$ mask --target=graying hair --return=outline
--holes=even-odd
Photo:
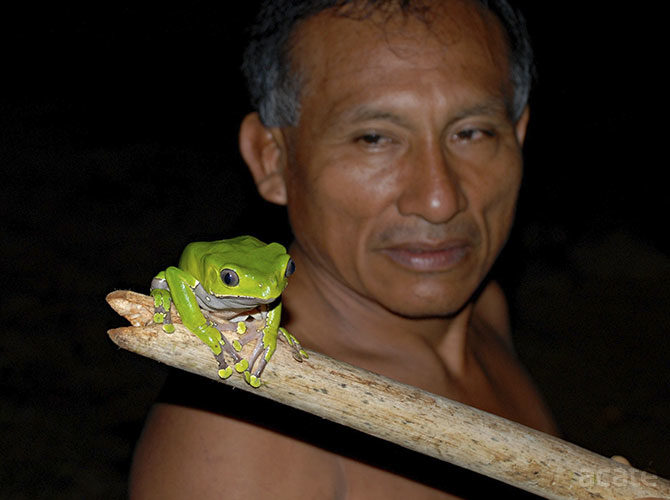
[[[387,9],[391,6],[399,6],[403,12],[410,12],[420,16],[427,6],[426,2],[407,0],[265,0],[262,5],[255,24],[251,27],[251,40],[245,52],[242,69],[247,79],[251,103],[259,113],[262,123],[268,127],[294,126],[299,121],[301,80],[291,62],[291,37],[298,23],[328,8],[340,8],[353,3],[367,11],[375,9]],[[512,118],[517,121],[527,104],[534,75],[533,52],[526,26],[525,20],[520,12],[509,4],[507,0],[474,0],[484,8],[492,12],[499,20],[507,36],[510,62],[510,79],[514,92],[512,101],[509,105]]]

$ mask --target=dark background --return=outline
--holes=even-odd
[[[2,260],[0,379],[0,498],[123,498],[132,449],[146,413],[165,378],[164,366],[114,347],[105,331],[124,324],[104,303],[105,294],[120,287],[146,292],[154,272],[175,263],[186,242],[251,233],[267,239],[286,240],[283,211],[259,201],[236,149],[237,127],[248,106],[238,69],[250,2],[190,3],[187,8],[104,2],[90,4],[31,5],[0,15],[1,59],[0,133]],[[663,38],[650,21],[652,13],[603,2],[527,2],[522,3],[536,48],[540,76],[532,100],[532,119],[526,146],[526,172],[517,225],[495,272],[509,294],[518,352],[545,395],[567,439],[604,455],[623,454],[638,467],[670,478],[670,380],[668,216],[667,184],[662,180],[667,142],[658,72]]]

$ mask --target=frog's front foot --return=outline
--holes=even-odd
[[[154,308],[153,323],[162,324],[163,330],[167,333],[174,333],[175,328],[171,320],[171,296],[169,291],[164,289],[151,289],[151,294],[154,300]]]

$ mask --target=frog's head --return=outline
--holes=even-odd
[[[199,279],[207,292],[218,297],[235,298],[238,305],[258,305],[272,302],[279,297],[288,284],[288,278],[295,270],[295,264],[282,245],[278,243],[266,244],[250,236],[243,236],[237,238],[215,242],[201,248],[199,259]]]

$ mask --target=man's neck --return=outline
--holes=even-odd
[[[472,312],[472,304],[467,306],[452,317],[410,318],[398,315],[353,290],[323,270],[294,246],[291,252],[300,269],[290,280],[290,285],[283,294],[286,326],[308,347],[333,357],[373,370],[375,360],[392,360],[403,358],[405,366],[414,362],[424,364],[428,362],[441,365],[445,373],[458,377],[464,368],[468,354],[468,334]]]

